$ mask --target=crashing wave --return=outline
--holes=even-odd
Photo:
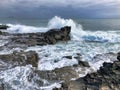
[[[8,31],[10,33],[30,33],[45,32],[49,30],[49,29],[56,28],[60,28],[66,26],[71,26],[71,34],[72,40],[79,40],[88,41],[107,42],[120,42],[120,31],[93,31],[95,32],[89,31],[85,31],[82,29],[82,25],[79,24],[74,21],[75,20],[69,19],[64,19],[57,16],[53,17],[48,23],[48,26],[44,27],[40,27],[28,26],[22,25],[16,24],[18,25],[7,24],[12,28],[8,28],[7,32]]]

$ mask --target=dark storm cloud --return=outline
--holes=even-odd
[[[120,16],[120,0],[1,0],[0,5],[0,16],[3,17],[15,17],[34,18],[50,18],[56,15],[68,18],[70,17],[75,18],[80,18],[78,17],[85,18],[107,18],[112,17],[116,18]]]

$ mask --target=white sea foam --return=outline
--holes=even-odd
[[[35,50],[38,54],[40,59],[38,65],[38,69],[41,70],[54,70],[55,68],[59,68],[67,66],[71,66],[75,64],[78,64],[78,61],[77,60],[73,58],[72,59],[62,58],[65,56],[72,56],[76,53],[68,50],[70,49],[66,50],[64,45],[52,45],[54,46],[50,45],[46,45],[48,46],[38,47],[40,46],[36,47],[29,47],[27,50],[27,51],[31,50]]]
[[[4,48],[4,49],[0,51],[0,55],[9,54],[13,53],[13,51],[21,52],[20,51],[24,49],[18,48],[14,48],[10,49]]]
[[[36,75],[35,76],[33,70],[35,69],[30,65],[26,65],[28,66],[23,66],[19,67],[19,66],[5,71],[1,71],[0,74],[0,84],[1,82],[6,85],[4,85],[5,90],[14,90],[12,89],[17,90],[51,90],[56,87],[59,88],[61,87],[61,83],[60,85],[58,81],[58,84],[57,82],[53,83],[50,83],[46,80],[42,79]],[[44,86],[43,86],[37,85],[39,84],[35,81],[38,80],[39,80],[44,83]],[[31,76],[32,73],[34,76],[33,78],[29,77]],[[30,79],[32,80],[29,80]]]
[[[10,89],[9,90],[15,89],[13,90],[28,90],[29,87],[33,87],[34,84],[29,82],[28,81],[28,77],[31,72],[32,68],[31,70],[32,66],[29,66],[29,65],[25,67],[15,67],[15,68],[4,71],[1,71],[0,74],[0,79],[3,80],[1,81],[7,85],[4,87],[7,87],[6,90]]]
[[[54,83],[48,86],[46,86],[40,87],[40,90],[53,90],[53,88],[60,88],[61,86],[61,84],[59,83]]]
[[[45,32],[49,29],[48,28],[42,27],[36,27],[23,25],[18,24],[14,25],[13,24],[9,24],[7,25],[11,27],[9,29],[8,27],[8,32],[11,33],[34,33],[41,32]]]
[[[40,46],[36,46],[30,47],[25,51],[34,50],[38,53],[40,59],[38,65],[38,69],[41,70],[54,70],[55,68],[59,68],[67,66],[71,66],[78,63],[76,59],[74,58],[76,55],[76,53],[80,53],[82,56],[82,60],[88,61],[91,62],[93,58],[94,57],[98,54],[102,54],[112,52],[116,52],[120,51],[120,46],[119,44],[115,44],[101,43],[97,43],[91,42],[93,43],[81,42],[69,41],[68,43],[52,45]],[[65,56],[72,56],[72,59],[70,59],[62,58]],[[103,58],[103,59],[100,59],[101,63],[102,65],[103,61],[104,60],[106,60],[105,56],[101,58]],[[96,65],[99,67],[101,66],[100,64]],[[109,60],[111,60],[110,58]],[[94,64],[93,66],[95,66]],[[97,61],[96,62],[97,64]]]
[[[5,40],[0,40],[0,47],[3,46],[9,42]]]

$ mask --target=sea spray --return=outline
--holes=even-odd
[[[56,28],[60,28],[66,26],[71,26],[71,36],[72,40],[84,41],[97,42],[107,42],[116,43],[120,42],[120,31],[93,31],[95,32],[91,31],[86,31],[82,29],[82,25],[79,24],[74,21],[75,20],[69,19],[64,19],[57,16],[53,17],[50,21],[49,19],[48,26],[44,27],[40,27],[28,26],[17,24],[18,25],[9,24],[7,25],[11,27],[6,30],[10,33],[34,33],[41,32],[45,32],[51,29]]]

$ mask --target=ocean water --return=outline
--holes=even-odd
[[[54,45],[36,46],[29,47],[23,50],[27,51],[32,50],[37,52],[40,58],[39,62],[38,63],[38,70],[53,70],[56,68],[61,68],[67,66],[73,66],[74,64],[78,64],[77,60],[75,59],[76,53],[80,53],[82,56],[82,60],[87,61],[88,61],[92,68],[96,71],[101,66],[103,62],[111,62],[116,59],[116,56],[111,56],[104,54],[112,52],[116,53],[120,51],[120,19],[66,19],[56,16],[51,19],[47,20],[31,19],[0,19],[0,23],[2,24],[6,24],[10,26],[11,27],[7,29],[7,32],[12,33],[30,33],[45,32],[52,28],[60,28],[64,26],[71,26],[71,40],[65,43],[58,43]],[[41,87],[39,88],[33,84],[36,82],[29,83],[27,80],[27,76],[30,73],[32,66],[27,65],[29,66],[21,67],[17,67],[6,71],[2,71],[0,77],[1,80],[2,78],[4,82],[8,84],[8,81],[11,87],[16,90],[30,90],[30,88],[38,88],[38,90],[52,90],[49,88],[52,88],[56,86],[61,86],[57,83],[55,83],[47,87]],[[19,50],[22,49],[18,47],[18,48],[10,50],[9,52],[5,50],[1,51],[0,50],[0,54],[9,53],[10,53],[15,50]],[[69,55],[73,57],[71,61],[62,57],[66,56]],[[15,85],[12,81],[16,80],[20,82],[19,85]],[[99,54],[103,55],[99,58],[94,60],[94,57]],[[7,42],[2,41],[0,41],[0,46],[2,46]],[[19,80],[17,77],[18,75],[20,78]],[[21,76],[19,76],[19,73],[21,73]],[[22,77],[25,80],[21,80]],[[44,56],[48,56],[47,58]],[[82,77],[83,75],[79,76]],[[57,62],[54,61],[58,60],[57,61]]]

